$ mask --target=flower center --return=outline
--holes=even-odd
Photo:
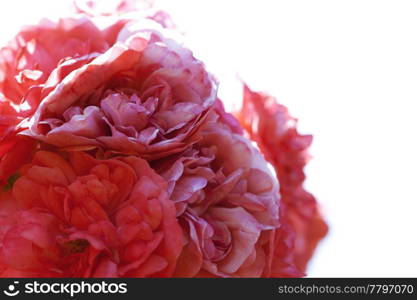
[[[82,253],[89,245],[89,243],[87,240],[83,239],[75,239],[77,240],[72,240],[64,243],[62,244],[62,248],[63,248],[65,253],[69,255],[70,254]]]

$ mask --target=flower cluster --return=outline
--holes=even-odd
[[[77,1],[74,16],[26,27],[0,51],[0,277],[302,277],[317,244],[326,233],[327,227],[320,215],[315,198],[303,189],[304,169],[308,157],[306,151],[313,138],[297,133],[295,120],[289,116],[287,109],[270,96],[254,92],[245,87],[242,109],[234,114],[226,112],[217,94],[217,81],[194,55],[173,37],[171,21],[166,13],[148,8],[148,3],[124,0],[110,10],[102,8],[94,1]]]

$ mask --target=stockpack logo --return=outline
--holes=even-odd
[[[3,291],[5,295],[12,297],[13,297],[19,294],[21,292],[18,289],[18,287],[19,281],[14,281],[13,284],[8,285],[7,289],[6,289]]]

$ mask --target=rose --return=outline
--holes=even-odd
[[[182,235],[176,219],[173,203],[168,199],[164,180],[153,171],[144,160],[136,157],[126,157],[98,160],[85,153],[58,153],[42,150],[37,150],[30,163],[22,166],[19,170],[20,175],[10,191],[2,194],[2,205],[0,223],[0,268],[2,277],[18,276],[83,277],[122,277],[171,276],[182,245]]]
[[[81,57],[90,53],[106,51],[114,41],[113,28],[111,27],[100,31],[90,19],[83,17],[73,17],[71,18],[61,19],[57,22],[46,20],[41,21],[38,25],[24,27],[20,33],[6,46],[1,49],[0,54],[0,90],[7,99],[19,104],[24,97],[28,98],[27,93],[37,85],[45,83],[53,70],[57,67],[58,63],[70,58]],[[120,25],[116,23],[113,27],[115,29]]]
[[[280,192],[282,199],[280,218],[282,225],[277,231],[276,246],[276,258],[274,262],[272,276],[284,277],[302,276],[306,269],[307,264],[320,240],[327,234],[328,228],[321,215],[316,199],[304,189],[303,184],[305,177],[303,169],[307,162],[309,156],[306,152],[312,141],[312,136],[299,134],[296,127],[296,120],[290,116],[286,107],[277,103],[276,99],[266,94],[253,92],[245,84],[244,91],[243,107],[237,115],[241,123],[250,135],[251,139],[256,141],[265,157],[275,168],[280,184]]]
[[[99,147],[125,153],[137,153],[145,157],[156,158],[184,150],[191,143],[197,141],[199,129],[215,99],[216,85],[213,79],[205,70],[203,64],[195,59],[191,52],[166,36],[166,31],[159,23],[165,27],[169,17],[158,12],[135,19],[127,15],[109,17],[103,22],[102,17],[88,18],[84,15],[62,19],[57,22],[43,21],[37,26],[26,27],[8,46],[0,50],[0,88],[7,100],[23,104],[31,114],[36,110],[26,134],[59,147]]]
[[[216,98],[216,82],[189,50],[172,40],[167,14],[119,14],[130,10],[131,1],[122,1],[115,14],[99,9],[94,3],[77,7],[80,15],[55,22],[42,22],[37,26],[27,28],[7,47],[0,50],[0,91],[4,93],[0,100],[0,176],[3,186],[0,196],[0,271],[2,276],[120,276],[143,277],[149,276],[220,277],[292,277],[304,275],[306,265],[317,243],[325,234],[327,228],[321,217],[314,197],[303,189],[306,150],[312,137],[299,135],[294,121],[283,107],[270,97],[246,89],[243,108],[236,117],[224,111],[221,101]],[[62,43],[62,49],[50,43],[50,37]],[[270,172],[267,161],[277,173]]]
[[[28,151],[33,145],[33,141],[18,135],[25,127],[19,125],[26,117],[31,116],[38,103],[32,100],[42,88],[48,78],[59,62],[72,57],[79,57],[95,51],[105,51],[114,42],[115,36],[124,22],[116,22],[100,30],[96,26],[90,19],[81,16],[61,19],[57,22],[46,20],[41,21],[37,26],[26,26],[7,46],[0,48],[0,140],[1,144],[0,151],[0,158],[2,162],[0,168],[0,182],[4,182],[15,170],[18,165],[26,160]]]
[[[45,83],[32,86],[24,97],[24,101],[38,108],[30,121],[31,125],[25,134],[59,147],[101,147],[124,153],[138,153],[145,157],[156,158],[184,150],[189,144],[198,140],[198,132],[214,99],[216,90],[214,82],[201,63],[192,56],[191,52],[159,33],[164,29],[151,20],[147,20],[148,28],[138,27],[136,23],[130,23],[118,34],[119,41],[105,52],[93,52],[86,55],[69,58],[60,62],[50,74]]]
[[[27,92],[37,93],[31,90],[38,90],[37,85],[45,83],[53,71],[64,61],[68,59],[81,57],[93,53],[102,53],[109,49],[116,41],[118,33],[127,22],[132,21],[132,16],[121,16],[114,18],[103,19],[98,16],[94,17],[86,17],[87,11],[94,15],[99,15],[96,10],[88,6],[94,5],[94,1],[84,1],[78,1],[76,9],[79,14],[53,21],[46,18],[36,25],[23,27],[13,40],[0,49],[0,91],[3,95],[0,99],[6,98],[15,103],[20,103],[24,98],[31,99]],[[160,12],[144,11],[141,16],[155,20],[166,27],[169,22],[169,16]],[[120,7],[129,8],[135,1],[112,1],[113,5],[118,2]]]
[[[268,276],[271,268],[272,248],[271,239],[278,224],[278,206],[279,198],[277,182],[267,168],[267,164],[259,152],[240,134],[234,117],[224,112],[218,101],[215,110],[201,132],[202,139],[185,152],[155,163],[154,167],[167,180],[172,200],[176,205],[180,222],[186,234],[186,243],[178,262],[175,275],[183,277],[208,276],[231,277],[253,277]]]

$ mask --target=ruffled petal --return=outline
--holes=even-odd
[[[274,167],[279,179],[282,200],[285,204],[281,213],[281,226],[278,230],[276,242],[276,257],[272,272],[273,276],[298,276],[305,272],[307,264],[320,240],[326,235],[328,228],[321,215],[316,199],[302,187],[305,179],[304,168],[308,159],[307,150],[312,141],[312,137],[300,135],[296,127],[296,120],[290,116],[286,107],[277,103],[275,99],[265,94],[253,92],[245,85],[244,90],[244,99],[242,108],[238,115],[239,119],[254,141],[256,141],[266,158]]]

